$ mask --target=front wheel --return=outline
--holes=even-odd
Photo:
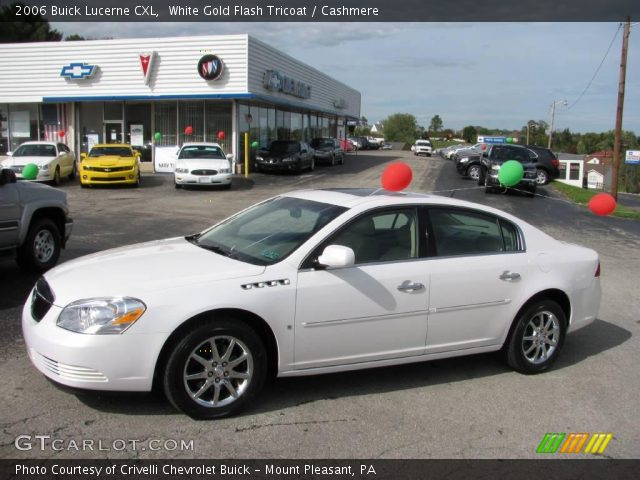
[[[61,182],[60,169],[59,165],[58,167],[57,165],[54,172],[54,175],[51,183],[52,183],[53,186],[59,186]]]
[[[480,166],[478,165],[471,165],[467,170],[466,174],[470,179],[474,181],[478,181],[480,177]]]
[[[188,332],[183,339],[179,341],[172,351],[166,364],[163,381],[165,393],[170,402],[179,410],[196,419],[212,419],[228,416],[236,413],[246,406],[260,391],[265,381],[267,369],[267,359],[266,350],[261,340],[253,329],[240,321],[233,319],[221,319],[203,325]]]
[[[75,161],[74,161],[71,172],[69,173],[68,178],[70,180],[74,180],[76,176],[76,172],[77,166]]]
[[[309,171],[312,172],[315,170],[315,160],[316,159],[312,158],[310,164]]]
[[[566,332],[566,318],[564,312],[557,303],[551,300],[546,299],[534,303],[525,310],[516,320],[515,326],[506,346],[506,357],[508,365],[517,371],[526,374],[536,374],[548,369],[557,358],[563,344]]]
[[[479,168],[479,171],[477,181],[478,186],[484,186],[485,184],[485,177],[486,173],[482,167],[481,165]]]
[[[21,269],[31,272],[37,272],[47,270],[55,265],[60,254],[62,243],[60,231],[54,222],[47,218],[40,218],[34,220],[28,231],[27,237],[23,245],[18,249],[17,262]]]

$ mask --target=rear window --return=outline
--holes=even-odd
[[[181,149],[178,159],[224,159],[226,158],[224,154],[220,148],[215,146],[210,146],[199,145],[195,146],[186,146]]]

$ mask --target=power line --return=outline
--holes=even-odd
[[[615,32],[613,37],[605,54],[595,72],[585,88],[579,96],[565,111],[569,110],[578,103],[587,91],[596,77],[604,63],[608,55],[619,32],[623,25],[619,24],[618,28]]]

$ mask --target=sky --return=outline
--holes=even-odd
[[[75,33],[90,38],[117,38],[183,36],[248,33],[360,91],[362,95],[361,113],[370,123],[383,120],[390,114],[401,112],[415,115],[420,125],[427,127],[435,114],[441,116],[445,128],[460,129],[468,125],[519,130],[529,120],[551,121],[551,104],[556,101],[555,130],[569,129],[573,132],[600,132],[614,129],[617,100],[622,37],[622,30],[617,23],[242,23],[60,23],[53,22],[52,26],[66,35]],[[629,41],[623,128],[640,135],[640,25],[633,25]],[[602,67],[585,92],[601,61]]]

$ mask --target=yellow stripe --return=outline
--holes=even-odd
[[[603,434],[595,434],[593,435],[598,437],[597,438],[594,444],[590,453],[595,454],[598,450],[601,444],[604,439],[605,435]]]
[[[560,453],[567,453],[567,449],[568,450],[570,451],[569,444],[574,440],[575,434],[572,433],[568,435],[560,451]]]
[[[591,453],[591,450],[597,438],[597,435],[593,435],[590,440],[585,450],[585,453]]]
[[[612,438],[612,434],[610,433],[608,434],[607,434],[603,443],[600,447],[598,451],[599,454],[605,453],[604,452],[608,444]]]
[[[588,439],[589,435],[588,433],[582,433],[578,435],[580,435],[580,438],[578,444],[575,449],[573,453],[580,453],[582,447],[586,441]]]

